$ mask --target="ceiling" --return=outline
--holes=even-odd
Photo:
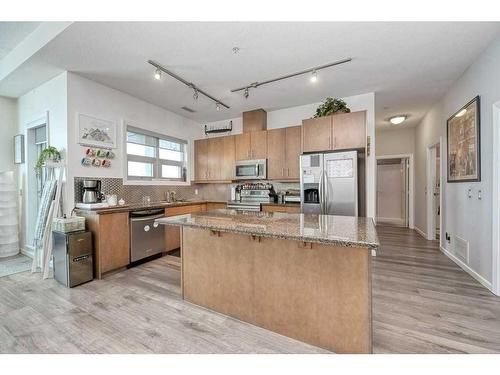
[[[460,23],[442,22],[436,23],[414,22],[402,23],[346,22],[314,23],[278,23],[126,22],[77,22],[72,24],[40,50],[33,58],[41,63],[76,73],[202,123],[236,117],[243,111],[260,107],[271,110],[318,102],[329,96],[342,97],[371,92],[376,92],[376,119],[378,127],[387,127],[387,117],[402,113],[410,116],[405,126],[415,126],[427,111],[500,32],[500,23]],[[250,97],[246,100],[241,93],[230,93],[231,89],[334,61],[352,56],[352,62],[318,72],[318,83],[312,84],[307,76],[300,76],[250,90]],[[195,102],[191,90],[166,75],[159,82],[153,79],[154,68],[147,63],[148,58],[156,61],[230,106],[218,112],[213,102],[201,96]],[[197,111],[192,113],[181,110],[184,105]],[[239,53],[233,54],[233,46],[240,47]],[[7,43],[1,42],[0,47],[8,48]],[[27,26],[12,28],[27,30]]]
[[[2,59],[14,48],[40,25],[40,22],[0,22],[0,60]]]

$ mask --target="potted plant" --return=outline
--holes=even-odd
[[[38,174],[40,173],[43,166],[47,164],[47,162],[56,163],[60,161],[62,159],[60,151],[58,151],[55,147],[51,146],[50,146],[42,150],[42,151],[36,163],[34,168],[36,173]]]
[[[349,113],[350,109],[348,108],[346,102],[340,99],[329,97],[317,108],[314,118],[322,117],[331,115],[337,113]]]

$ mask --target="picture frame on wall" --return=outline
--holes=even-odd
[[[117,147],[117,127],[116,122],[109,120],[102,119],[79,113],[77,114],[78,130],[78,143],[83,146],[99,147],[100,148],[113,149]]]
[[[451,183],[460,182],[477,182],[481,181],[481,163],[480,140],[480,97],[476,96],[451,116],[447,121],[447,181]]]
[[[24,136],[23,134],[19,134],[14,136],[14,163],[17,164],[23,164],[25,161],[25,157]]]

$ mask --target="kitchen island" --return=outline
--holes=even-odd
[[[276,332],[338,353],[372,353],[371,282],[371,254],[378,249],[379,244],[373,221],[365,218],[323,215],[261,212],[241,212],[220,209],[158,219],[157,223],[182,227],[182,293],[185,300],[210,309]]]

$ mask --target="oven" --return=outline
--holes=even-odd
[[[257,160],[250,160],[236,161],[235,166],[235,180],[246,180],[267,179],[267,159],[259,159]]]

